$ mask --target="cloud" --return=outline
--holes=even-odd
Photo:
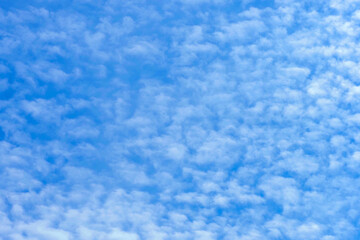
[[[0,239],[134,239],[356,239],[359,219],[358,169],[360,161],[358,126],[360,122],[358,45],[359,1],[294,1],[290,0],[264,1],[214,1],[210,0],[157,2],[104,0],[98,3],[80,0],[58,3],[53,1],[3,2],[0,14],[1,29],[0,68],[0,175]]]
[[[245,42],[253,39],[266,30],[266,26],[265,25],[262,21],[256,20],[244,20],[246,21],[242,21],[234,23],[229,24],[223,27],[223,31],[215,33],[218,39],[219,39],[223,41],[230,40],[238,40],[242,42]]]

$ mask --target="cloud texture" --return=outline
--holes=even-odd
[[[303,1],[283,0],[215,0],[131,1],[109,0],[22,1],[14,0],[0,2],[0,239],[7,240],[182,240],[193,239],[202,240],[313,239],[328,240],[359,239],[360,233],[360,63],[360,0]]]

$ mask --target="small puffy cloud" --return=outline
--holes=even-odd
[[[262,21],[256,20],[244,20],[246,21],[241,21],[234,23],[232,23],[222,26],[222,31],[216,32],[215,35],[220,41],[237,41],[244,42],[252,40],[257,37],[262,33],[266,31],[266,27],[264,23]]]
[[[138,240],[140,239],[138,235],[135,233],[130,233],[115,229],[116,230],[112,230],[105,238],[107,240],[114,240],[123,239],[134,240]]]
[[[44,240],[50,237],[55,240],[70,240],[71,238],[71,233],[70,233],[66,231],[49,226],[49,223],[45,221],[38,221],[28,224],[22,223],[24,224],[20,224],[17,228],[19,231],[24,233],[31,238],[37,239]]]
[[[171,159],[176,160],[180,160],[184,158],[187,151],[187,149],[184,145],[178,144],[172,144],[174,145],[170,145],[167,151],[166,157],[167,156]]]
[[[265,178],[259,186],[259,190],[260,188],[264,192],[266,197],[274,200],[280,204],[284,205],[285,206],[291,204],[297,204],[300,199],[301,191],[297,188],[295,180],[291,178],[286,178],[278,176],[272,176],[268,178]]]

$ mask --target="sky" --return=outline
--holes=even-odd
[[[360,238],[360,0],[171,0],[165,1],[127,0],[2,0],[0,7],[0,240],[283,240],[356,240]]]

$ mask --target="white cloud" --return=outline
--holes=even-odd
[[[68,9],[52,1],[39,4],[10,5],[0,11],[0,21],[3,26],[0,71],[0,175],[2,180],[0,194],[0,238],[9,239],[188,239],[354,239],[359,220],[357,171],[360,162],[358,126],[360,122],[359,85],[358,1],[305,1],[280,0],[273,3],[262,1],[246,1],[241,4],[231,1],[170,1],[164,4],[140,0],[128,1],[106,0],[101,3],[80,0],[71,2]]]

